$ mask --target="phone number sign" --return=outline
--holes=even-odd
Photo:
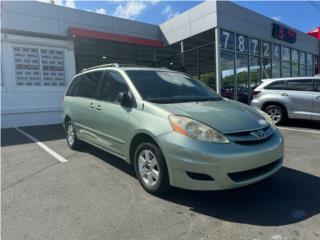
[[[272,26],[272,36],[273,38],[288,42],[289,43],[295,43],[296,41],[296,37],[297,33],[294,31],[288,28],[275,23],[273,23]]]

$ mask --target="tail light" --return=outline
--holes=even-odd
[[[252,96],[254,96],[258,95],[261,91],[257,91],[255,89],[252,93]]]

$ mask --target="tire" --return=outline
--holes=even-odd
[[[159,147],[152,143],[148,142],[145,142],[138,145],[134,155],[134,166],[136,175],[140,183],[145,190],[150,193],[154,195],[161,195],[165,193],[169,188],[169,179],[168,172],[164,157]]]
[[[66,124],[66,140],[68,145],[70,149],[77,150],[81,148],[82,144],[82,142],[77,138],[75,129],[74,125],[70,119]],[[72,133],[73,131],[73,135]]]
[[[271,118],[275,123],[277,125],[283,123],[286,117],[284,109],[281,106],[275,104],[267,106],[264,110]]]

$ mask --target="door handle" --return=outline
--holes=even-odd
[[[284,91],[282,94],[281,92],[281,96],[288,96],[290,94],[285,93]]]
[[[101,105],[97,105],[96,108],[96,110],[101,111],[102,109]]]
[[[89,106],[90,109],[94,109],[95,107],[93,102],[91,102]]]
[[[318,96],[314,99],[320,100],[320,96]]]

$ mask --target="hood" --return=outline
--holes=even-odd
[[[229,100],[223,100],[221,101],[199,102],[173,103],[171,104],[155,104],[159,107],[172,113],[177,115],[186,116],[192,118],[209,126],[223,133],[245,131],[246,131],[263,127],[258,120],[264,119],[254,108],[238,102]]]

